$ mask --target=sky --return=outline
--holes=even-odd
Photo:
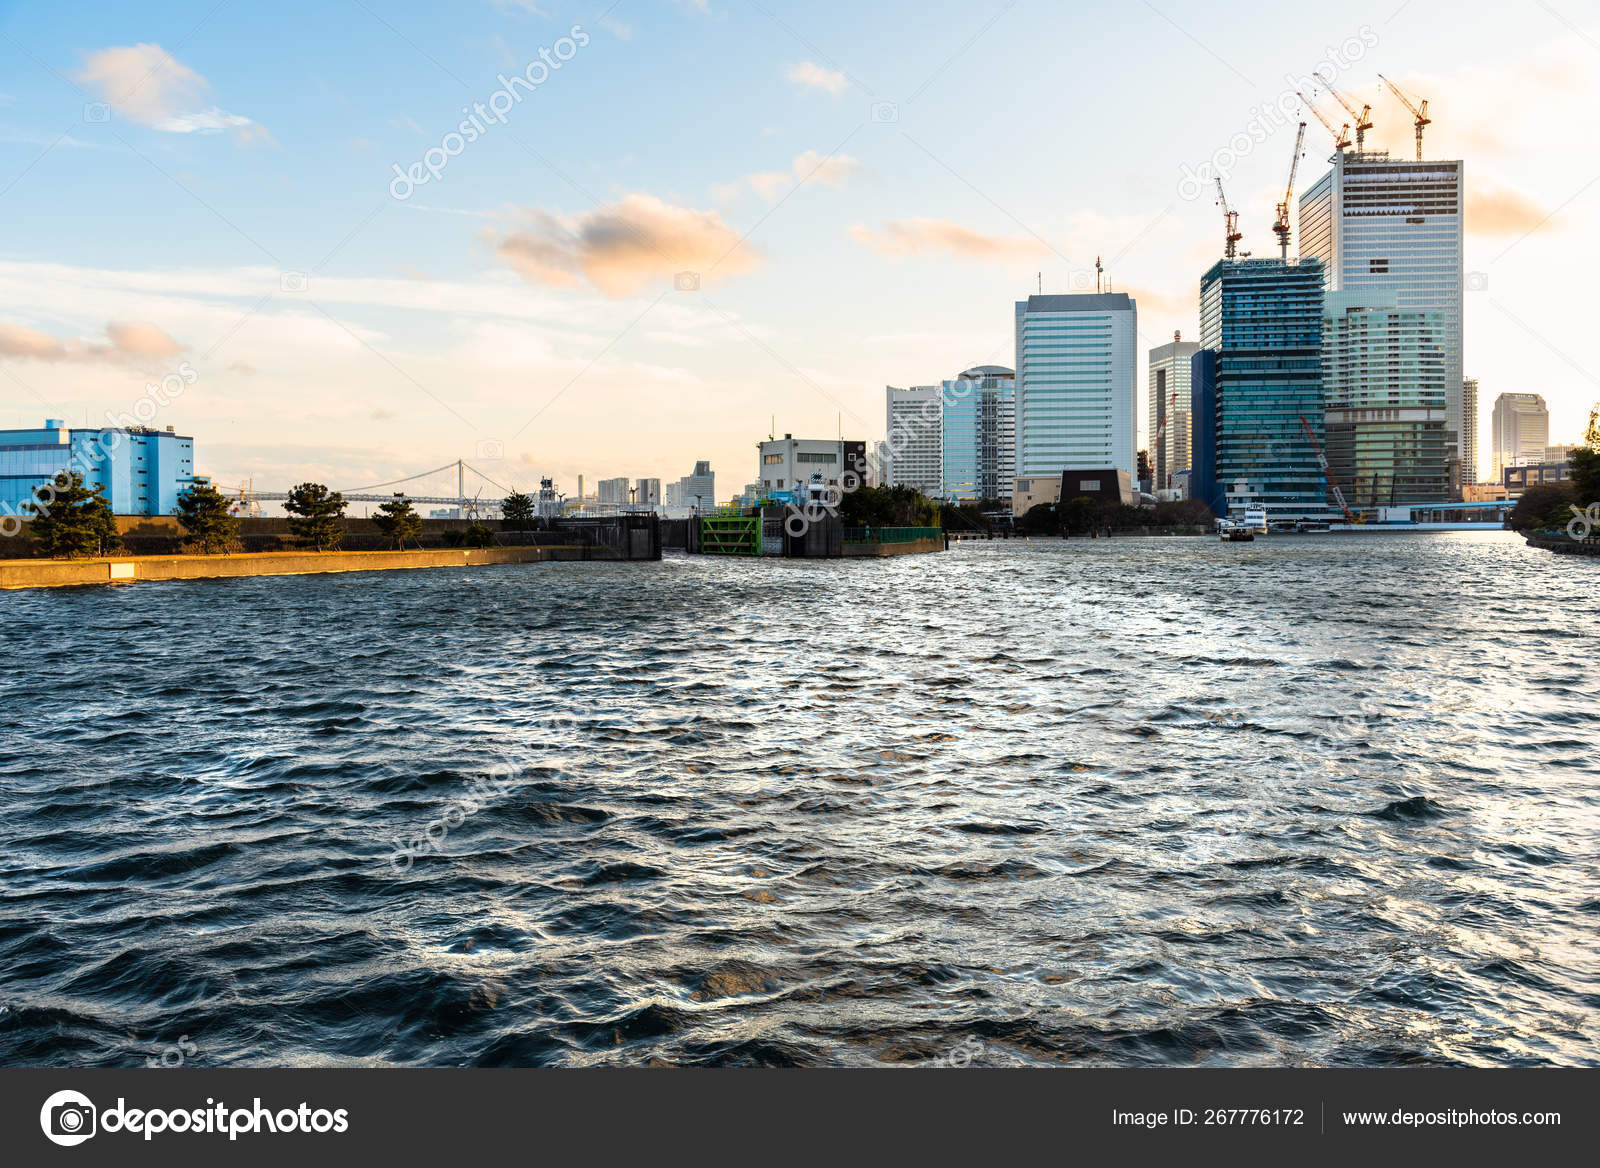
[[[1412,120],[1377,75],[1430,102],[1427,155],[1467,160],[1465,372],[1480,379],[1480,463],[1488,468],[1488,413],[1499,392],[1543,393],[1554,441],[1579,439],[1600,383],[1590,343],[1600,207],[1600,13],[1573,0],[1296,6],[1238,3],[882,2],[690,0],[257,3],[255,1],[0,4],[0,426],[135,419],[195,436],[197,470],[225,485],[277,489],[311,478],[347,490],[466,460],[499,484],[530,489],[546,474],[572,494],[578,475],[678,478],[709,458],[725,498],[756,477],[756,443],[770,433],[881,439],[885,385],[931,384],[978,363],[1013,364],[1012,304],[1029,293],[1092,289],[1097,255],[1113,288],[1136,297],[1142,350],[1197,331],[1198,278],[1221,252],[1223,223],[1205,167],[1221,169],[1248,248],[1267,255],[1294,149],[1294,92],[1318,69],[1375,117],[1367,144],[1413,151]],[[1326,171],[1333,139],[1310,117],[1298,190]],[[1140,445],[1145,431],[1145,362],[1140,358]],[[1325,92],[1319,107],[1349,121]]]

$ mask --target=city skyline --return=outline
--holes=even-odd
[[[1198,331],[1195,283],[1222,249],[1213,190],[1188,178],[1221,165],[1250,250],[1264,256],[1293,141],[1293,118],[1261,111],[1332,57],[1339,87],[1375,109],[1367,146],[1411,156],[1412,119],[1376,82],[1379,70],[1432,103],[1426,157],[1467,161],[1465,375],[1479,380],[1483,408],[1502,392],[1539,392],[1550,404],[1553,442],[1578,436],[1597,380],[1582,360],[1580,272],[1600,245],[1578,228],[1592,178],[1559,138],[1592,117],[1594,33],[1539,5],[1512,28],[1491,9],[1414,4],[1367,14],[1311,15],[1293,32],[1213,19],[1223,8],[1086,13],[1100,46],[1127,46],[1052,72],[1044,43],[1065,13],[936,5],[925,21],[834,5],[766,10],[630,0],[609,10],[483,2],[454,24],[416,4],[304,17],[315,36],[257,9],[10,11],[0,18],[0,206],[21,229],[0,261],[0,366],[10,427],[122,415],[184,362],[197,374],[150,421],[195,436],[203,474],[278,487],[310,476],[341,486],[380,481],[482,451],[519,488],[625,473],[672,481],[703,459],[743,480],[751,437],[767,431],[876,438],[884,382],[925,385],[971,365],[1012,363],[1011,304],[1029,294],[1092,291],[1098,256],[1113,287],[1138,301],[1137,383],[1144,386],[1149,348]],[[1331,143],[1312,119],[1298,193],[1323,174]],[[1125,65],[1155,50],[1168,66],[1160,82],[1128,82]],[[972,91],[955,78],[1004,65],[1009,89]],[[1574,127],[1560,132],[1536,111],[1554,100],[1576,111]],[[1116,90],[1115,115],[1084,118],[1085,98]],[[709,58],[722,62],[714,85],[684,79]],[[1070,150],[1038,149],[1038,127],[1054,127]],[[1152,423],[1139,408],[1136,447],[1148,448]]]

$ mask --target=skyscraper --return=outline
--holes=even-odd
[[[886,437],[889,453],[886,485],[910,487],[931,498],[941,498],[943,487],[943,418],[941,388],[937,386],[919,386],[900,388],[886,386]]]
[[[1172,488],[1174,476],[1191,469],[1190,383],[1192,357],[1200,348],[1197,342],[1183,342],[1176,334],[1172,343],[1149,349],[1149,413],[1147,419],[1147,430],[1154,489],[1158,491]]]
[[[1463,382],[1462,431],[1463,459],[1461,477],[1462,482],[1479,482],[1481,472],[1478,460],[1478,382],[1476,378],[1465,378]]]
[[[1066,469],[1115,468],[1135,477],[1136,373],[1136,303],[1125,294],[1117,293],[1034,295],[1015,305],[1016,381],[1016,475],[1025,476],[1057,474]]]
[[[1447,426],[1458,461],[1466,462],[1462,334],[1464,162],[1458,161],[1420,161],[1390,158],[1387,152],[1346,152],[1335,155],[1330,170],[1298,199],[1301,255],[1318,257],[1326,268],[1327,291],[1393,290],[1399,309],[1441,312]]]
[[[1520,460],[1540,461],[1549,440],[1549,413],[1542,395],[1529,393],[1501,393],[1496,400],[1491,420],[1493,467],[1493,481],[1502,481],[1504,468]]]
[[[943,435],[942,439],[943,481],[941,497],[962,502],[1012,498],[1015,456],[1015,372],[1002,366],[986,365],[973,367],[942,383]]]
[[[1217,352],[1202,347],[1191,357],[1191,430],[1192,472],[1190,478],[1190,497],[1203,503],[1217,516],[1226,516],[1226,500],[1219,486],[1216,471],[1216,374]]]
[[[1222,259],[1202,277],[1200,295],[1201,347],[1215,352],[1214,395],[1215,481],[1231,516],[1253,506],[1265,509],[1270,520],[1327,514],[1327,487],[1307,431],[1320,443],[1323,435],[1322,349],[1323,268],[1319,259]]]
[[[1323,375],[1327,454],[1332,480],[1340,487],[1349,506],[1370,508],[1412,503],[1444,503],[1451,498],[1450,470],[1455,446],[1447,427],[1442,312],[1401,309],[1392,289],[1329,293],[1324,300]]]

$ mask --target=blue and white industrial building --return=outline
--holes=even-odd
[[[63,420],[47,419],[42,428],[0,430],[0,515],[26,517],[38,491],[67,471],[81,475],[87,487],[101,487],[114,515],[157,516],[175,513],[179,496],[195,483],[193,437],[149,428],[68,429]]]

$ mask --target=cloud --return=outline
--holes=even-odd
[[[770,202],[807,180],[815,180],[834,187],[842,185],[847,178],[863,169],[858,159],[842,154],[826,156],[815,150],[809,150],[795,157],[789,171],[778,170],[753,173],[726,184],[714,185],[711,189],[713,197],[718,202],[732,201],[746,189],[753,190]]]
[[[158,327],[148,322],[110,322],[106,329],[113,350],[123,355],[134,358],[163,358],[173,356],[184,350],[184,346]]]
[[[632,27],[617,19],[609,16],[602,16],[597,23],[602,27],[606,29],[619,39],[625,41],[631,40],[633,36],[633,31]]]
[[[74,77],[110,105],[120,117],[166,133],[216,133],[227,129],[241,132],[246,140],[265,136],[265,132],[244,116],[231,114],[216,107],[200,108],[211,83],[156,44],[144,43],[112,47],[89,53]]]
[[[1548,216],[1538,205],[1518,191],[1508,187],[1497,187],[1481,181],[1467,184],[1465,227],[1469,234],[1491,236],[1524,235],[1555,221],[1553,215]]]
[[[174,356],[186,348],[157,326],[147,322],[111,322],[106,326],[107,342],[99,342],[73,338],[64,339],[24,326],[0,323],[0,357],[55,362],[125,362],[136,363]]]
[[[740,245],[740,236],[715,212],[674,206],[648,194],[634,193],[616,203],[573,218],[559,217],[536,209],[528,213],[525,229],[503,232],[487,227],[481,237],[494,249],[499,258],[530,283],[570,287],[586,280],[605,295],[616,298],[632,295],[654,280],[667,281],[674,273],[685,269],[698,271],[705,283],[751,271],[760,263],[757,253]]]
[[[58,361],[66,358],[66,349],[63,343],[55,337],[26,327],[0,323],[0,356],[48,361]]]
[[[813,179],[831,186],[839,186],[850,176],[861,169],[859,161],[851,156],[839,154],[825,156],[814,150],[808,150],[794,160],[793,166],[796,176],[802,180]]]
[[[791,66],[786,73],[787,79],[805,88],[819,89],[836,95],[844,91],[849,85],[848,79],[842,72],[825,68],[810,61],[806,61]]]
[[[1047,250],[1045,243],[1030,237],[992,235],[946,220],[919,217],[907,220],[890,221],[877,233],[860,223],[849,228],[851,237],[858,245],[886,256],[898,258],[903,256],[942,252],[956,257],[983,260],[1013,260],[1037,256]]]

